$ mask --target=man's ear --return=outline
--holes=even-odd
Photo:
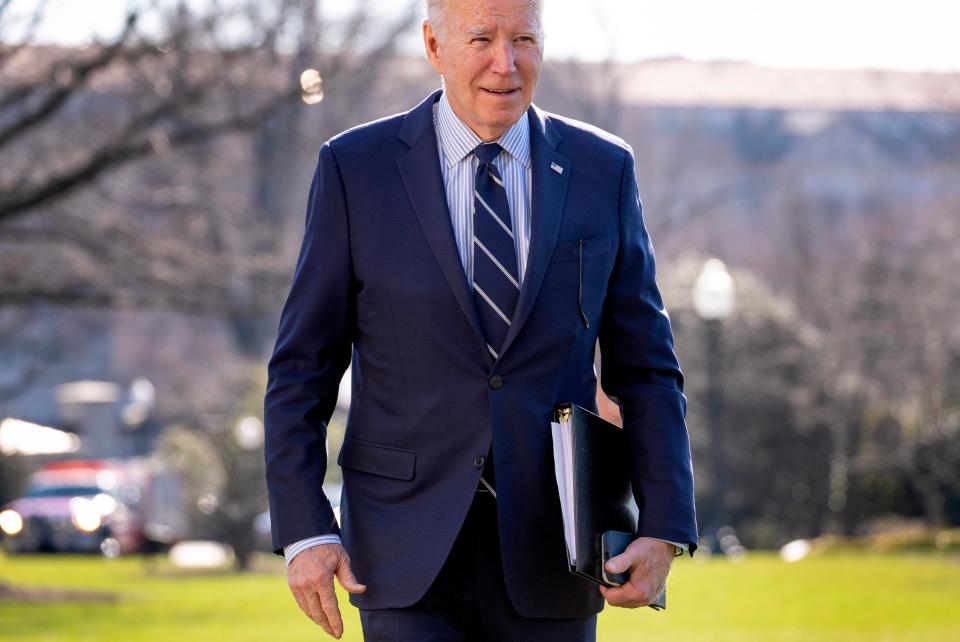
[[[424,45],[427,58],[431,65],[437,73],[442,75],[444,73],[443,68],[442,59],[439,51],[440,47],[440,41],[428,20],[424,20],[422,26]]]

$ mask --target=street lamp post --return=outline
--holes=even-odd
[[[726,491],[726,464],[725,460],[726,442],[723,408],[723,372],[722,323],[734,312],[735,302],[734,283],[724,263],[718,259],[709,259],[703,266],[695,282],[693,290],[693,303],[696,313],[703,319],[705,327],[705,341],[707,388],[707,420],[711,433],[715,507],[717,512],[715,522],[719,528],[725,525],[728,519],[725,495]]]

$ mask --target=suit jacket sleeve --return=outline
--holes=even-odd
[[[338,167],[330,145],[326,143],[321,149],[310,189],[304,236],[290,291],[281,314],[277,342],[268,366],[268,382],[264,408],[266,473],[274,552],[281,554],[283,546],[311,536],[340,533],[330,503],[321,489],[327,466],[326,428],[336,404],[339,383],[350,362],[355,314],[354,289],[345,194]]]
[[[599,337],[601,352],[601,381],[604,391],[618,402],[633,456],[632,484],[640,512],[638,535],[691,544],[691,552],[695,549],[697,540],[691,455],[685,420],[686,400],[683,394],[683,378],[674,350],[671,326],[656,282],[654,252],[643,222],[632,151],[627,149],[622,170],[620,196],[619,249],[609,283]]]

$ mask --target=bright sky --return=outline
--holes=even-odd
[[[960,71],[960,45],[956,34],[960,19],[960,0],[722,0],[545,0],[544,17],[547,34],[547,56],[555,58],[616,59],[629,62],[651,57],[680,56],[698,60],[725,59],[747,60],[766,66],[813,68],[874,68],[908,70]],[[41,32],[43,39],[76,43],[85,41],[92,33],[107,34],[115,32],[128,0],[48,0],[47,20]],[[397,0],[374,0],[372,4],[385,14],[403,4]],[[324,1],[322,6],[348,7],[354,3],[350,0]],[[14,0],[13,7],[32,7],[38,0]],[[411,34],[410,47],[417,47],[416,34]]]

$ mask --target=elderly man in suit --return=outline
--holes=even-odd
[[[332,581],[335,576],[359,609],[366,640],[593,640],[597,614],[605,603],[630,608],[650,604],[660,592],[674,556],[696,546],[692,472],[681,374],[673,347],[670,324],[656,284],[653,251],[642,220],[630,146],[595,127],[544,112],[531,104],[544,52],[539,2],[532,0],[430,0],[422,32],[429,62],[443,78],[443,87],[410,111],[346,131],[323,144],[311,186],[303,243],[270,365],[265,407],[267,475],[275,552],[287,557],[289,585],[301,610],[335,638],[344,632]],[[567,570],[560,509],[553,469],[550,422],[554,405],[570,401],[596,411],[595,345],[600,341],[602,388],[619,406],[630,447],[631,481],[641,511],[636,538],[623,554],[608,562],[610,572],[629,570],[629,582],[618,588],[599,588]],[[352,361],[352,401],[339,462],[344,472],[340,524],[321,488],[327,465],[326,426],[335,406],[339,380]]]

